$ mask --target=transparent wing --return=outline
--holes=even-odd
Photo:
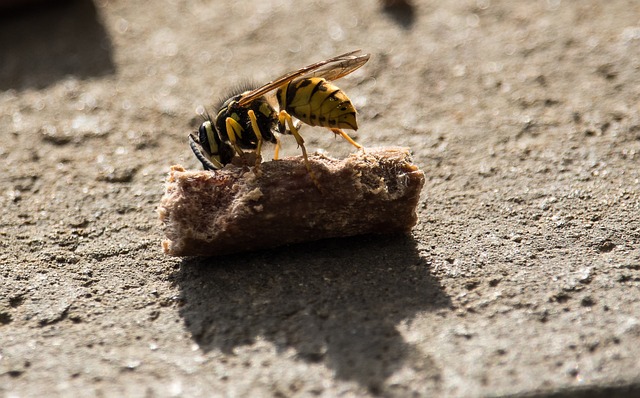
[[[240,106],[243,106],[273,90],[297,78],[305,76],[323,77],[328,80],[335,80],[348,74],[351,73],[366,63],[371,55],[367,54],[357,55],[362,50],[354,50],[326,60],[314,63],[295,71],[286,74],[254,90],[248,92],[241,97],[238,101]]]
[[[320,67],[317,69],[305,75],[304,77],[320,77],[330,81],[336,80],[353,72],[369,61],[370,55],[368,54],[361,55],[337,60]]]

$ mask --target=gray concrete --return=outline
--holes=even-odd
[[[640,393],[640,167],[640,28],[636,1],[539,2],[478,1],[415,2],[413,7],[386,9],[379,2],[264,2],[164,1],[146,5],[123,1],[85,1],[13,14],[0,23],[0,194],[0,393],[6,396],[388,396],[629,396]],[[215,259],[165,257],[160,250],[162,234],[155,212],[170,164],[199,167],[187,145],[186,134],[199,124],[196,106],[210,106],[232,86],[248,78],[263,83],[285,72],[357,47],[373,54],[370,63],[339,83],[361,111],[357,140],[365,146],[409,145],[427,176],[417,226],[410,237],[363,237],[326,241]],[[323,150],[334,156],[345,156],[353,148],[324,129],[303,127],[309,151]],[[285,157],[300,154],[293,139],[286,137]]]

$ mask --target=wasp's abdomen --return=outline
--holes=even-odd
[[[291,82],[287,88],[287,103],[285,109],[288,113],[305,123],[312,126],[319,126],[331,128],[340,128],[357,130],[356,111],[350,100],[343,91],[323,78],[313,77],[311,78],[306,78]]]

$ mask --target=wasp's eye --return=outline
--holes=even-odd
[[[205,151],[209,152],[209,142],[208,137],[207,130],[211,128],[211,122],[209,121],[205,121],[200,126],[198,131],[198,135],[199,143]]]

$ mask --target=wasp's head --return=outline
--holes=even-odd
[[[216,137],[217,135],[212,124],[210,120],[206,119],[200,126],[198,130],[198,142],[205,152],[210,156],[214,152],[211,147],[210,143],[216,143],[217,138]]]
[[[189,135],[190,146],[195,155],[202,164],[205,170],[215,170],[223,168],[226,164],[230,163],[234,153],[232,146],[228,143],[221,140],[209,117],[205,117],[205,121],[200,126],[198,130],[197,135],[193,133]]]

